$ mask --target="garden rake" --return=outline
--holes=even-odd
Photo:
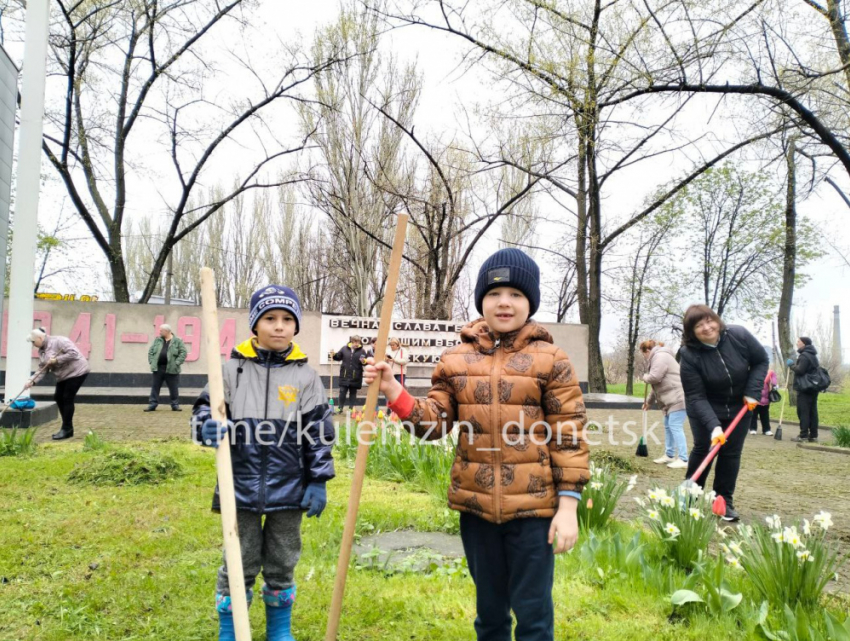
[[[229,440],[216,448],[216,466],[219,492],[225,555],[234,621],[235,636],[237,641],[251,641],[251,634],[237,521],[236,502]],[[215,289],[215,278],[212,269],[205,267],[200,271],[203,321],[203,339],[207,363],[211,417],[221,423],[227,420],[219,339],[219,328]]]
[[[782,427],[786,402],[787,397],[788,398],[790,382],[791,378],[790,373],[790,369],[786,365],[785,374],[785,393],[782,397],[780,408],[780,415],[777,429],[774,434],[774,440],[782,440]]]
[[[0,418],[4,414],[6,410],[10,408],[27,390],[26,385],[15,397],[5,403],[3,407],[0,411]],[[42,373],[47,368],[48,364],[47,362],[39,368],[39,369],[28,381],[32,381]]]
[[[644,398],[642,410],[643,420],[643,434],[637,447],[636,454],[637,457],[649,457],[648,448],[646,443],[647,433],[647,410],[646,406],[649,384],[645,384]]]
[[[704,460],[691,477],[682,483],[680,487],[686,491],[696,485],[698,480],[716,456],[722,446],[749,411],[747,405],[745,404],[724,432],[725,440],[713,446]],[[712,507],[712,511],[715,515],[722,516],[726,514],[726,502],[724,497],[718,495],[714,500]]]
[[[329,397],[328,400],[328,404],[330,408],[332,415],[335,411],[333,392],[334,365],[335,351],[334,353],[333,349],[330,354],[331,358],[330,363],[330,384],[328,393]]]
[[[346,582],[355,534],[360,499],[368,460],[369,450],[376,431],[372,429],[358,433],[358,446],[354,472],[336,574],[325,641],[336,641],[342,610]],[[378,334],[374,356],[375,362],[381,362],[385,359],[387,343],[391,326],[392,316],[406,235],[408,216],[404,214],[399,213],[382,307]],[[363,419],[369,423],[374,421],[380,388],[380,375],[368,388],[367,399]]]

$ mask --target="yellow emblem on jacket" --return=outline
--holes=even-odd
[[[296,401],[298,396],[298,388],[290,385],[284,386],[278,386],[279,394],[279,400],[284,401],[287,406],[292,403]]]

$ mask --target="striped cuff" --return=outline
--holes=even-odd
[[[558,496],[563,496],[575,498],[575,499],[580,501],[581,499],[581,494],[577,492],[571,491],[560,491],[559,493],[558,491]]]

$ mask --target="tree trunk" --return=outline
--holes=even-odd
[[[589,311],[590,307],[588,293],[587,254],[587,205],[586,182],[586,146],[583,134],[584,129],[581,121],[577,118],[578,144],[578,168],[576,253],[577,296],[579,307],[579,319],[582,324],[589,324]]]
[[[781,358],[783,367],[785,360],[795,354],[792,339],[791,318],[795,281],[797,244],[796,235],[796,138],[791,138],[788,143],[786,154],[787,176],[786,192],[785,223],[786,234],[784,250],[782,290],[778,314],[778,324]],[[790,402],[792,406],[796,404],[796,396],[790,393],[789,387]]]
[[[602,263],[603,255],[600,247],[601,237],[601,207],[600,188],[596,169],[595,142],[596,127],[594,122],[589,128],[587,142],[587,153],[588,215],[590,227],[590,264],[588,276],[589,286],[589,314],[588,318],[589,334],[589,388],[591,392],[606,393],[607,389],[600,343],[602,304]]]
[[[837,47],[840,61],[844,69],[844,74],[850,90],[850,41],[841,15],[840,0],[827,0],[827,15]]]
[[[115,302],[130,303],[128,280],[123,257],[120,236],[111,239],[110,243],[111,251],[108,260],[112,277],[113,291]]]

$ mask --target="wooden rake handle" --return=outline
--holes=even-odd
[[[360,501],[370,446],[375,430],[369,430],[359,441],[352,484],[337,569],[334,589],[325,641],[336,641],[342,609],[345,587],[351,556]],[[378,335],[375,346],[374,361],[378,363],[385,361],[387,343],[389,336],[398,280],[403,254],[408,216],[404,214],[399,214],[382,308]],[[366,405],[362,420],[373,424],[380,388],[380,375],[368,388]]]
[[[251,641],[251,635],[236,512],[236,505],[229,439],[232,435],[228,433],[228,439],[216,448],[216,462],[225,553],[235,631],[237,641]],[[220,349],[214,272],[209,268],[205,267],[200,270],[203,313],[203,339],[207,362],[211,415],[214,420],[223,422],[227,420]]]

